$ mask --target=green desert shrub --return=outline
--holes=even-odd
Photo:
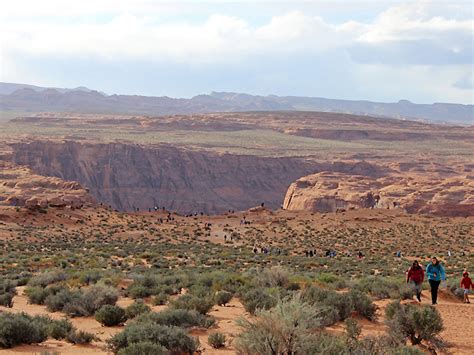
[[[13,302],[14,294],[8,293],[3,293],[5,294],[0,294],[0,306],[3,306],[8,308],[12,308],[13,306]]]
[[[47,317],[41,316],[30,316],[24,313],[17,314],[7,313],[0,313],[0,348],[10,348],[22,344],[42,343],[48,338],[48,326],[51,320]]]
[[[50,294],[49,290],[46,288],[41,287],[37,286],[33,286],[31,287],[27,287],[24,292],[26,295],[30,304],[34,304],[43,305],[45,301],[45,300]]]
[[[243,304],[246,311],[252,314],[255,314],[257,310],[265,310],[269,309],[273,307],[277,304],[277,298],[270,294],[267,289],[259,288],[254,288],[256,289],[251,289],[242,295],[241,299]]]
[[[342,321],[346,319],[355,311],[370,320],[375,318],[376,307],[368,296],[359,290],[355,289],[345,293],[338,293],[332,290],[323,289],[313,286],[309,286],[302,291],[302,298],[307,302],[314,305],[326,306],[325,311],[326,316],[323,321],[325,325],[331,325],[338,321]],[[335,313],[337,317],[334,316]]]
[[[168,355],[169,351],[164,347],[158,344],[153,343],[148,341],[143,341],[145,342],[134,343],[118,351],[117,355]]]
[[[12,308],[13,306],[13,298],[16,294],[16,282],[8,279],[1,280],[0,278],[0,305],[8,308]]]
[[[393,305],[388,312],[386,312],[388,327],[391,337],[403,345],[408,338],[413,345],[420,344],[423,340],[430,341],[435,341],[438,335],[443,329],[443,322],[440,314],[437,309],[431,306],[400,305],[400,307]]]
[[[184,329],[177,327],[172,327],[151,323],[133,323],[125,327],[124,331],[115,335],[107,341],[109,348],[115,353],[132,345],[140,343],[147,342],[165,347],[170,353],[187,353],[191,354],[199,350],[199,341],[196,339],[189,336]]]
[[[164,293],[160,293],[153,297],[153,304],[156,305],[164,305],[168,302],[169,298],[170,297],[166,294]]]
[[[184,328],[197,327],[204,327],[209,328],[215,324],[215,319],[211,317],[203,315],[195,310],[179,309],[174,309],[170,308],[159,312],[152,312],[144,314],[136,318],[137,323],[147,323],[145,322],[160,324],[160,325],[175,326]]]
[[[366,277],[359,280],[357,282],[354,286],[354,288],[369,294],[376,299],[386,299],[390,298],[395,299],[413,298],[413,293],[403,280],[395,280],[382,277],[378,276],[369,276],[371,277]]]
[[[132,319],[144,313],[147,313],[151,311],[151,308],[142,301],[135,301],[135,302],[126,307],[125,312],[127,319]]]
[[[44,303],[50,312],[62,311],[67,304],[71,304],[73,300],[78,298],[79,296],[78,292],[73,292],[68,289],[63,289],[57,293],[48,295],[44,301]]]
[[[303,301],[299,295],[296,295],[291,298],[278,302],[274,308],[267,310],[258,311],[256,319],[248,320],[242,318],[238,320],[238,325],[242,328],[242,332],[236,337],[236,349],[242,353],[253,354],[294,354],[297,350],[311,335],[315,329],[321,327],[322,315],[319,308]]]
[[[134,299],[142,299],[148,297],[152,295],[152,289],[146,287],[142,285],[136,284],[138,285],[132,284],[127,290],[127,292],[128,296]]]
[[[230,302],[233,297],[233,295],[231,292],[225,291],[220,291],[216,293],[215,298],[217,304],[221,306],[224,306]]]
[[[213,332],[215,333],[211,333],[208,337],[208,342],[214,349],[224,348],[226,344],[226,339],[227,341],[225,334],[218,332]]]
[[[51,284],[66,280],[67,279],[67,275],[62,271],[58,270],[52,270],[37,275],[31,278],[28,283],[29,286],[37,286],[45,288],[47,286]]]
[[[213,298],[209,296],[201,297],[195,296],[190,294],[186,294],[179,297],[171,302],[171,306],[176,309],[196,310],[198,312],[204,315],[208,313],[212,308],[215,304]]]
[[[353,309],[352,299],[346,294],[340,294],[334,291],[319,288],[317,287],[311,286],[303,289],[302,296],[303,300],[313,305],[317,305],[324,310],[325,316],[323,322],[325,326],[344,320],[349,317]]]
[[[270,268],[265,268],[260,272],[258,277],[256,278],[255,283],[260,286],[272,288],[273,287],[277,287],[286,288],[290,283],[290,272],[286,268],[279,266],[274,266]]]
[[[112,287],[108,286],[100,285],[94,285],[82,292],[81,302],[88,315],[92,315],[104,305],[115,305],[118,299],[118,293],[116,289]]]
[[[95,314],[95,319],[103,325],[108,327],[118,325],[126,321],[126,315],[125,310],[118,306],[114,305],[103,305]]]
[[[80,331],[74,330],[70,332],[69,332],[66,338],[66,339],[69,343],[76,344],[89,344],[94,341],[97,341],[98,339],[94,334],[84,331]]]
[[[88,285],[97,283],[102,277],[103,275],[101,271],[97,270],[88,270],[80,273],[78,278],[80,283],[84,285]]]
[[[312,334],[298,342],[296,345],[296,354],[313,354],[336,355],[349,355],[350,351],[343,337],[337,336],[321,333],[315,333],[317,334]]]
[[[69,320],[65,319],[60,319],[62,320],[54,320],[49,324],[48,328],[48,332],[49,336],[57,340],[59,340],[67,338],[68,334],[76,329],[74,327],[73,325]]]
[[[17,282],[7,279],[0,279],[0,294],[6,294],[6,293],[15,295],[16,294],[16,290]]]
[[[352,289],[347,295],[352,305],[353,310],[357,312],[362,316],[370,320],[374,320],[376,316],[376,306],[369,297],[365,294],[357,290]]]

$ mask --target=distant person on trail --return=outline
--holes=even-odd
[[[431,288],[432,304],[435,305],[437,304],[438,289],[441,282],[446,280],[446,277],[444,269],[436,257],[432,257],[431,262],[427,265],[426,270],[426,274]]]
[[[416,296],[419,302],[421,302],[422,282],[423,284],[424,278],[424,273],[423,269],[419,264],[417,260],[415,260],[412,265],[409,269],[407,275],[407,283],[411,283],[411,284],[414,289],[416,293]]]
[[[469,274],[467,271],[463,271],[463,276],[460,283],[460,287],[463,289],[464,293],[464,303],[470,303],[469,296],[470,289],[474,287],[474,285],[470,277],[469,278]]]

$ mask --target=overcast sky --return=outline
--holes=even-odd
[[[2,2],[0,9],[0,81],[36,84],[42,86],[75,87],[82,85],[111,94],[116,93],[184,97],[215,91],[231,91],[265,95],[270,94],[387,101],[409,100],[422,103],[443,102],[473,103],[473,7],[471,1],[388,1],[384,0],[366,1],[349,0],[341,1],[216,1],[74,0],[16,0]]]

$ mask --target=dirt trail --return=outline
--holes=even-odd
[[[454,296],[450,294],[445,290],[440,290],[437,308],[442,316],[445,329],[441,334],[442,338],[447,341],[453,346],[448,349],[454,354],[467,355],[474,354],[474,323],[473,304],[465,304]],[[422,303],[427,304],[431,304],[431,298],[429,291],[424,291],[424,296],[422,299]]]

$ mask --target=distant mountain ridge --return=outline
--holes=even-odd
[[[24,84],[0,83],[0,111],[16,111],[39,112],[49,111],[58,112],[108,113],[125,114],[150,115],[158,116],[163,115],[220,112],[269,111],[310,111],[333,112],[396,118],[422,120],[432,122],[456,123],[474,125],[474,106],[470,105],[443,103],[425,104],[416,104],[406,100],[401,100],[395,103],[384,103],[361,100],[362,101],[319,98],[315,97],[279,96],[272,95],[264,96],[227,92],[213,92],[208,95],[197,95],[190,99],[131,95],[109,95],[83,87],[72,89],[47,88]]]
[[[76,91],[90,92],[94,90],[92,90],[86,87],[82,86],[75,88],[69,89],[71,88],[58,88],[54,87],[50,88],[33,85],[27,84],[8,83],[0,82],[0,95],[8,95],[18,90],[25,89],[25,88],[35,90],[33,91],[39,92],[47,90],[53,89],[61,93]]]

